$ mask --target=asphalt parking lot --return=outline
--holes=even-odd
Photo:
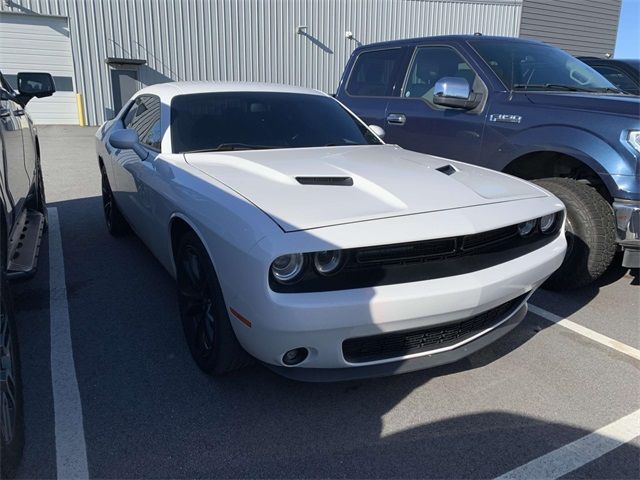
[[[637,277],[617,266],[595,285],[580,291],[561,294],[539,291],[531,301],[541,315],[569,319],[560,325],[531,312],[516,330],[486,349],[454,365],[389,378],[330,384],[300,383],[285,379],[258,365],[216,380],[201,373],[191,359],[180,327],[173,281],[136,236],[116,239],[108,235],[102,217],[99,174],[93,144],[93,129],[74,127],[41,127],[43,170],[52,222],[41,249],[39,272],[33,280],[15,286],[24,383],[26,443],[20,478],[49,478],[86,470],[91,477],[109,478],[208,477],[370,477],[493,478],[512,471],[513,476],[565,476],[569,478],[640,478],[640,357],[640,290]],[[80,396],[74,405],[74,380]],[[70,344],[64,341],[68,321]]]

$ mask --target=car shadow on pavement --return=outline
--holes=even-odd
[[[582,309],[590,303],[600,294],[602,290],[622,279],[622,285],[630,285],[635,286],[640,285],[640,279],[638,270],[622,267],[622,254],[618,253],[614,258],[610,266],[601,277],[585,287],[573,290],[561,291],[554,291],[545,289],[544,285],[532,298],[530,303],[546,308],[556,315],[563,317],[568,317]],[[640,295],[639,291],[636,295]]]
[[[326,384],[301,383],[282,378],[258,364],[227,376],[212,378],[200,372],[189,356],[178,314],[174,282],[137,237],[110,238],[103,223],[99,196],[56,203],[60,213],[73,348],[82,402],[86,443],[91,476],[117,478],[253,477],[258,478],[342,477],[377,478],[420,477],[491,478],[590,433],[582,429],[500,409],[499,401],[489,410],[476,403],[494,389],[511,388],[503,382],[483,386],[459,384],[459,389],[446,388],[439,380],[493,364],[533,337],[542,327],[530,317],[499,341],[468,358],[448,366],[386,378]],[[615,471],[618,478],[637,478],[640,473],[637,463],[638,449],[629,443],[590,466],[586,476],[605,477]],[[424,404],[425,396],[434,407]],[[29,296],[28,285],[22,295]]]

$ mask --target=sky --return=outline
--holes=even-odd
[[[640,0],[622,0],[622,4],[619,22],[617,38],[614,58],[640,59]]]

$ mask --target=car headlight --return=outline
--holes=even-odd
[[[627,140],[628,144],[637,152],[640,153],[640,130],[632,130],[628,132]]]
[[[304,263],[304,256],[300,253],[294,253],[280,256],[274,260],[271,266],[271,271],[274,278],[279,282],[284,284],[291,283],[298,279],[303,271]]]
[[[523,237],[527,236],[532,233],[536,225],[536,219],[534,219],[518,224],[518,231],[519,235]]]
[[[540,218],[540,229],[542,233],[547,234],[554,232],[557,224],[558,214],[554,213],[555,214],[546,215]]]
[[[343,254],[341,250],[333,250],[329,251],[325,251],[314,253],[314,266],[317,272],[323,275],[330,275],[336,273],[340,268],[342,266]]]

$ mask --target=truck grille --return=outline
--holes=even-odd
[[[342,346],[344,358],[350,363],[360,363],[400,357],[407,355],[443,348],[459,343],[497,324],[516,309],[525,300],[527,293],[475,316],[456,323],[426,328],[348,339],[344,341]]]

